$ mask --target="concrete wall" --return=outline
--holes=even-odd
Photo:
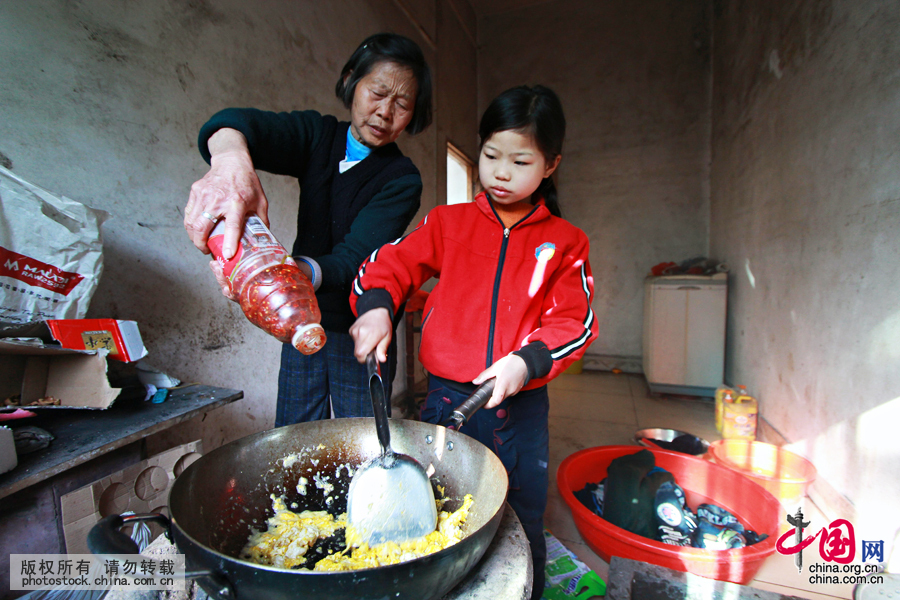
[[[477,71],[476,33],[477,23],[475,14],[467,3],[448,0],[440,0],[439,56],[438,61],[439,71],[437,111],[442,117],[437,126],[438,144],[444,151],[445,158],[447,142],[452,143],[470,158],[477,161],[478,149],[477,123],[480,116],[478,112],[476,78]],[[440,203],[446,203],[446,157],[437,172],[437,186]]]
[[[679,262],[707,253],[708,213],[709,45],[707,2],[701,1],[561,0],[481,18],[479,22],[479,107],[482,112],[493,97],[513,85],[544,83],[560,95],[567,116],[567,136],[557,177],[562,214],[590,236],[595,292],[594,310],[599,321],[600,337],[588,350],[585,367],[620,368],[641,372],[642,282],[652,266],[665,261]]]
[[[190,185],[208,169],[196,150],[197,129],[214,111],[229,106],[250,106],[274,110],[310,108],[344,117],[348,114],[332,93],[339,71],[357,44],[368,34],[388,30],[407,35],[419,42],[433,68],[450,61],[441,58],[439,38],[450,37],[454,45],[449,51],[474,65],[474,44],[456,33],[458,13],[465,14],[466,0],[434,2],[404,2],[388,0],[343,0],[327,2],[172,0],[168,2],[18,0],[0,3],[0,161],[21,177],[54,192],[107,211],[114,216],[104,225],[105,271],[88,316],[138,320],[152,364],[180,379],[245,390],[245,399],[172,432],[160,446],[202,436],[206,449],[273,425],[280,344],[247,322],[237,305],[225,300],[217,289],[204,256],[191,246],[181,223]],[[453,123],[467,115],[440,108],[435,125],[416,137],[402,136],[399,144],[421,170],[425,187],[420,216],[437,203],[436,171],[445,167],[442,131],[475,130],[475,122]],[[295,235],[297,182],[263,174],[273,232],[289,247]],[[452,71],[449,79],[438,74],[441,108],[458,101],[474,104],[475,72]]]
[[[900,158],[896,151],[900,130],[900,79],[896,76],[900,53],[896,33],[900,18],[900,4],[868,0],[715,2],[711,200],[711,251],[734,266],[731,280],[726,373],[729,382],[744,383],[760,397],[763,416],[818,467],[820,480],[852,500],[857,539],[890,541],[900,525],[895,503],[900,494],[900,451],[896,429],[900,414],[900,253],[897,234],[900,229]]]

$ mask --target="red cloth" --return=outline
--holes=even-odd
[[[597,336],[598,326],[590,305],[593,294],[593,281],[588,260],[589,246],[587,235],[569,222],[551,215],[541,200],[530,215],[508,231],[508,236],[483,192],[471,203],[435,207],[410,234],[379,249],[362,265],[349,300],[355,314],[360,296],[371,290],[387,290],[395,311],[410,294],[435,275],[440,279],[425,302],[419,360],[429,373],[455,381],[471,381],[493,362],[533,342],[545,343],[553,363],[549,374],[532,380],[524,389],[532,389],[547,383],[583,355],[585,349]]]
[[[677,267],[677,264],[673,262],[664,262],[658,264],[651,268],[651,275],[656,276],[660,276],[664,274],[669,268],[673,267]]]
[[[36,413],[20,408],[16,408],[13,412],[5,413],[0,413],[0,422],[19,419],[36,416]]]
[[[415,312],[423,310],[428,297],[428,292],[421,290],[417,290],[407,302],[405,312]]]

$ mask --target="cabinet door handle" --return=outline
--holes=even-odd
[[[680,286],[676,289],[681,290],[700,290],[701,288],[697,286]]]

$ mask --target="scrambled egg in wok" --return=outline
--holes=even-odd
[[[314,571],[340,571],[370,568],[403,562],[427,555],[453,545],[460,541],[463,535],[461,530],[473,501],[472,495],[466,495],[462,506],[453,513],[440,510],[444,501],[438,500],[438,525],[435,531],[424,537],[398,544],[390,542],[371,547],[361,542],[348,525],[346,512],[337,518],[325,511],[305,511],[298,513],[290,511],[281,498],[272,497],[275,514],[267,520],[268,530],[252,534],[241,554],[242,558],[261,564],[287,568],[306,568],[309,562],[307,554],[317,541],[331,537],[342,529],[346,531],[346,548],[328,555],[315,562]]]

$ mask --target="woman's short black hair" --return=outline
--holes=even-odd
[[[369,73],[375,65],[381,62],[391,62],[411,69],[417,84],[417,92],[412,119],[406,129],[409,134],[414,135],[426,129],[432,120],[432,81],[430,69],[419,46],[412,40],[400,35],[389,33],[379,33],[366,38],[354,52],[343,68],[335,88],[336,95],[348,109],[351,108],[356,87],[359,81]]]

